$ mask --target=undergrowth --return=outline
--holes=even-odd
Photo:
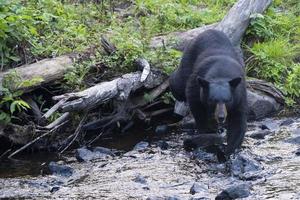
[[[254,18],[251,22],[247,31],[246,42],[246,50],[251,53],[247,61],[247,65],[248,75],[263,79],[272,82],[284,92],[286,96],[286,101],[288,105],[292,105],[300,98],[300,72],[299,67],[300,45],[300,15],[299,17],[300,2],[296,0],[290,0],[286,1],[276,0],[267,11],[265,15],[259,15],[253,16]]]
[[[111,55],[104,54],[102,49],[98,49],[91,60],[78,62],[72,71],[66,74],[64,79],[68,88],[79,90],[85,88],[84,79],[89,71],[89,67],[95,63],[100,63],[115,73],[124,73],[134,70],[134,62],[136,58],[144,57],[154,66],[158,67],[168,74],[177,67],[181,56],[181,52],[165,47],[154,50],[149,47],[150,39],[155,36],[175,31],[180,31],[194,28],[213,23],[221,20],[236,0],[137,0],[133,1],[101,0],[88,0],[84,1],[76,0],[0,0],[0,64],[1,70],[9,69],[44,58],[53,57],[65,54],[85,52],[92,46],[99,46],[101,36],[105,34],[115,46],[117,50]],[[299,91],[300,85],[299,53],[300,23],[299,13],[300,8],[298,0],[276,0],[264,15],[254,15],[244,40],[244,49],[246,50],[248,75],[271,81],[284,91],[290,104],[300,97]]]

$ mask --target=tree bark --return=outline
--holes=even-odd
[[[66,101],[59,105],[63,112],[75,111],[79,111],[89,109],[95,107],[100,104],[112,99],[115,98],[119,100],[125,100],[129,97],[130,93],[142,87],[149,88],[153,88],[159,85],[163,82],[165,78],[161,72],[157,71],[151,71],[145,81],[141,81],[142,76],[142,72],[135,72],[126,74],[118,78],[111,81],[103,82],[96,85],[80,92],[64,94],[59,96],[54,96],[53,99],[56,100],[61,100],[65,99]]]
[[[34,79],[35,78],[40,78],[43,80],[40,82],[38,82],[33,85],[29,87],[23,87],[17,88],[25,92],[28,92],[39,86],[62,78],[65,73],[68,69],[72,68],[73,62],[73,57],[68,55],[60,56],[60,57],[45,59],[32,64],[25,65],[3,72],[0,73],[0,96],[1,94],[1,88],[4,80],[6,76],[15,71],[17,74],[21,79],[21,81],[30,80]]]

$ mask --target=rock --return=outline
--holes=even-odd
[[[169,144],[165,141],[163,140],[161,140],[157,142],[157,146],[160,147],[161,150],[167,150],[169,148]]]
[[[70,176],[72,175],[74,170],[70,167],[65,165],[58,164],[55,162],[51,161],[48,166],[51,173],[54,174],[64,176]]]
[[[143,187],[141,188],[145,190],[149,190],[151,189],[147,186],[143,186],[145,187]]]
[[[210,200],[210,198],[204,197],[193,197],[188,200]]]
[[[76,151],[75,155],[76,159],[80,162],[89,161],[97,159],[107,159],[111,157],[111,152],[107,152],[103,153],[104,152],[102,148],[101,149],[99,148],[93,151],[90,150],[85,147],[81,147],[83,148],[76,149]]]
[[[296,144],[300,144],[300,136],[295,137],[291,138],[290,138],[286,140],[285,141],[289,143]]]
[[[149,145],[149,143],[144,141],[142,141],[138,143],[134,146],[133,150],[140,151],[142,151],[146,149]]]
[[[267,120],[263,122],[260,127],[262,130],[268,129],[269,130],[275,130],[279,128],[278,122],[276,122],[272,120]]]
[[[145,184],[147,183],[146,178],[140,174],[137,174],[135,178],[132,180],[138,183]]]
[[[300,135],[300,128],[298,128],[292,133],[295,135]]]
[[[110,149],[102,147],[95,147],[93,150],[93,152],[97,152],[105,154],[112,156],[115,156],[115,153]]]
[[[300,148],[296,150],[295,153],[297,156],[300,156]]]
[[[165,197],[164,200],[179,200],[181,199],[175,196],[167,196],[169,197]]]
[[[287,119],[281,122],[280,125],[281,126],[287,126],[295,122],[294,121],[294,120],[290,118],[288,119]]]
[[[251,135],[248,136],[255,139],[264,139],[266,135],[268,135],[272,133],[270,130],[262,130],[251,134]]]
[[[195,195],[193,194],[200,193],[204,193],[206,196],[208,192],[208,188],[206,186],[202,185],[199,183],[195,182],[190,189],[190,194]]]
[[[166,125],[159,125],[161,126],[157,126],[155,130],[155,133],[159,135],[161,135],[167,133],[168,129],[168,126]]]
[[[217,196],[215,199],[216,200],[228,200],[240,198],[244,198],[249,196],[250,194],[250,186],[248,184],[244,183],[240,184],[238,184],[231,186],[227,188],[218,195]]]
[[[250,91],[252,90],[247,90],[247,97],[249,110],[248,114],[248,118],[251,120],[257,120],[275,113],[279,111],[282,107],[274,98],[268,96],[268,95],[261,93],[257,91],[255,92]]]
[[[184,130],[189,129],[187,130],[192,129],[196,129],[196,124],[194,118],[193,119],[192,115],[188,115],[182,119],[179,123],[180,127]]]
[[[51,188],[50,192],[53,193],[59,190],[61,188],[57,186],[55,186]]]
[[[213,153],[209,153],[204,151],[199,148],[194,151],[193,152],[193,156],[198,159],[200,160],[213,162],[214,160],[215,162],[215,155]]]
[[[232,160],[231,167],[231,171],[233,175],[238,177],[242,180],[256,180],[262,178],[263,178],[263,168],[260,163],[255,160],[251,157],[251,154],[246,152],[243,152],[239,154]]]
[[[147,197],[147,199],[145,200],[164,200],[166,199],[161,197],[155,196],[151,196],[153,197]]]

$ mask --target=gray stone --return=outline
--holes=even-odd
[[[132,180],[138,183],[145,184],[147,183],[146,178],[143,176],[139,174],[137,174],[135,178]]]
[[[65,165],[58,164],[55,162],[51,161],[48,166],[51,173],[54,174],[64,176],[70,176],[72,175],[74,170],[70,167]]]
[[[295,137],[291,138],[290,138],[286,140],[285,141],[289,143],[296,144],[300,144],[300,136]]]
[[[169,197],[165,197],[164,200],[179,200],[181,199],[175,196],[167,196]]]
[[[262,130],[267,130],[265,129],[270,130],[275,130],[279,128],[279,126],[278,122],[275,121],[271,119],[263,121],[260,127]]]
[[[250,186],[248,184],[244,183],[242,184],[238,184],[231,186],[227,188],[218,195],[215,199],[216,200],[228,200],[240,198],[244,198],[249,196],[250,194]]]
[[[255,160],[251,157],[251,154],[246,152],[241,152],[243,153],[239,153],[232,161],[231,166],[231,171],[233,175],[238,177],[242,180],[256,180],[262,178],[263,178],[263,168],[260,163]]]
[[[105,151],[102,151],[103,149],[100,150],[98,147],[98,150],[92,151],[86,148],[87,147],[81,147],[83,148],[76,149],[75,157],[79,162],[90,161],[98,159],[107,159],[111,157],[109,153],[108,155],[108,152],[102,153]]]
[[[110,149],[103,147],[95,147],[93,150],[93,152],[97,152],[105,154],[112,156],[115,156],[114,152]]]
[[[295,153],[297,156],[300,156],[300,148],[296,150]]]
[[[202,194],[207,195],[208,191],[208,188],[206,186],[202,185],[199,183],[195,182],[190,189],[190,193],[193,195],[197,193],[204,193]]]
[[[168,129],[168,126],[166,125],[160,125],[156,127],[155,132],[156,134],[161,135],[167,133]]]
[[[163,140],[161,140],[157,142],[157,146],[160,147],[161,150],[167,150],[169,148],[169,144],[165,141]]]
[[[254,120],[260,119],[275,113],[279,111],[282,107],[275,99],[265,94],[261,93],[257,92],[259,91],[253,92],[251,90],[247,90],[247,97],[249,110],[248,117],[249,119]]]
[[[134,147],[133,149],[137,151],[142,151],[146,149],[149,145],[149,143],[144,141],[140,141],[142,142],[137,143]]]
[[[264,139],[266,135],[268,135],[272,133],[270,130],[260,130],[262,131],[255,132],[248,136],[255,139]]]
[[[294,120],[289,118],[290,119],[287,119],[281,122],[280,125],[281,126],[287,126],[294,123]]]

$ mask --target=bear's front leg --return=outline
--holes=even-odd
[[[238,148],[240,148],[244,138],[247,126],[246,112],[236,112],[228,116],[228,121],[227,140],[227,147],[225,153],[228,157],[229,156]]]

